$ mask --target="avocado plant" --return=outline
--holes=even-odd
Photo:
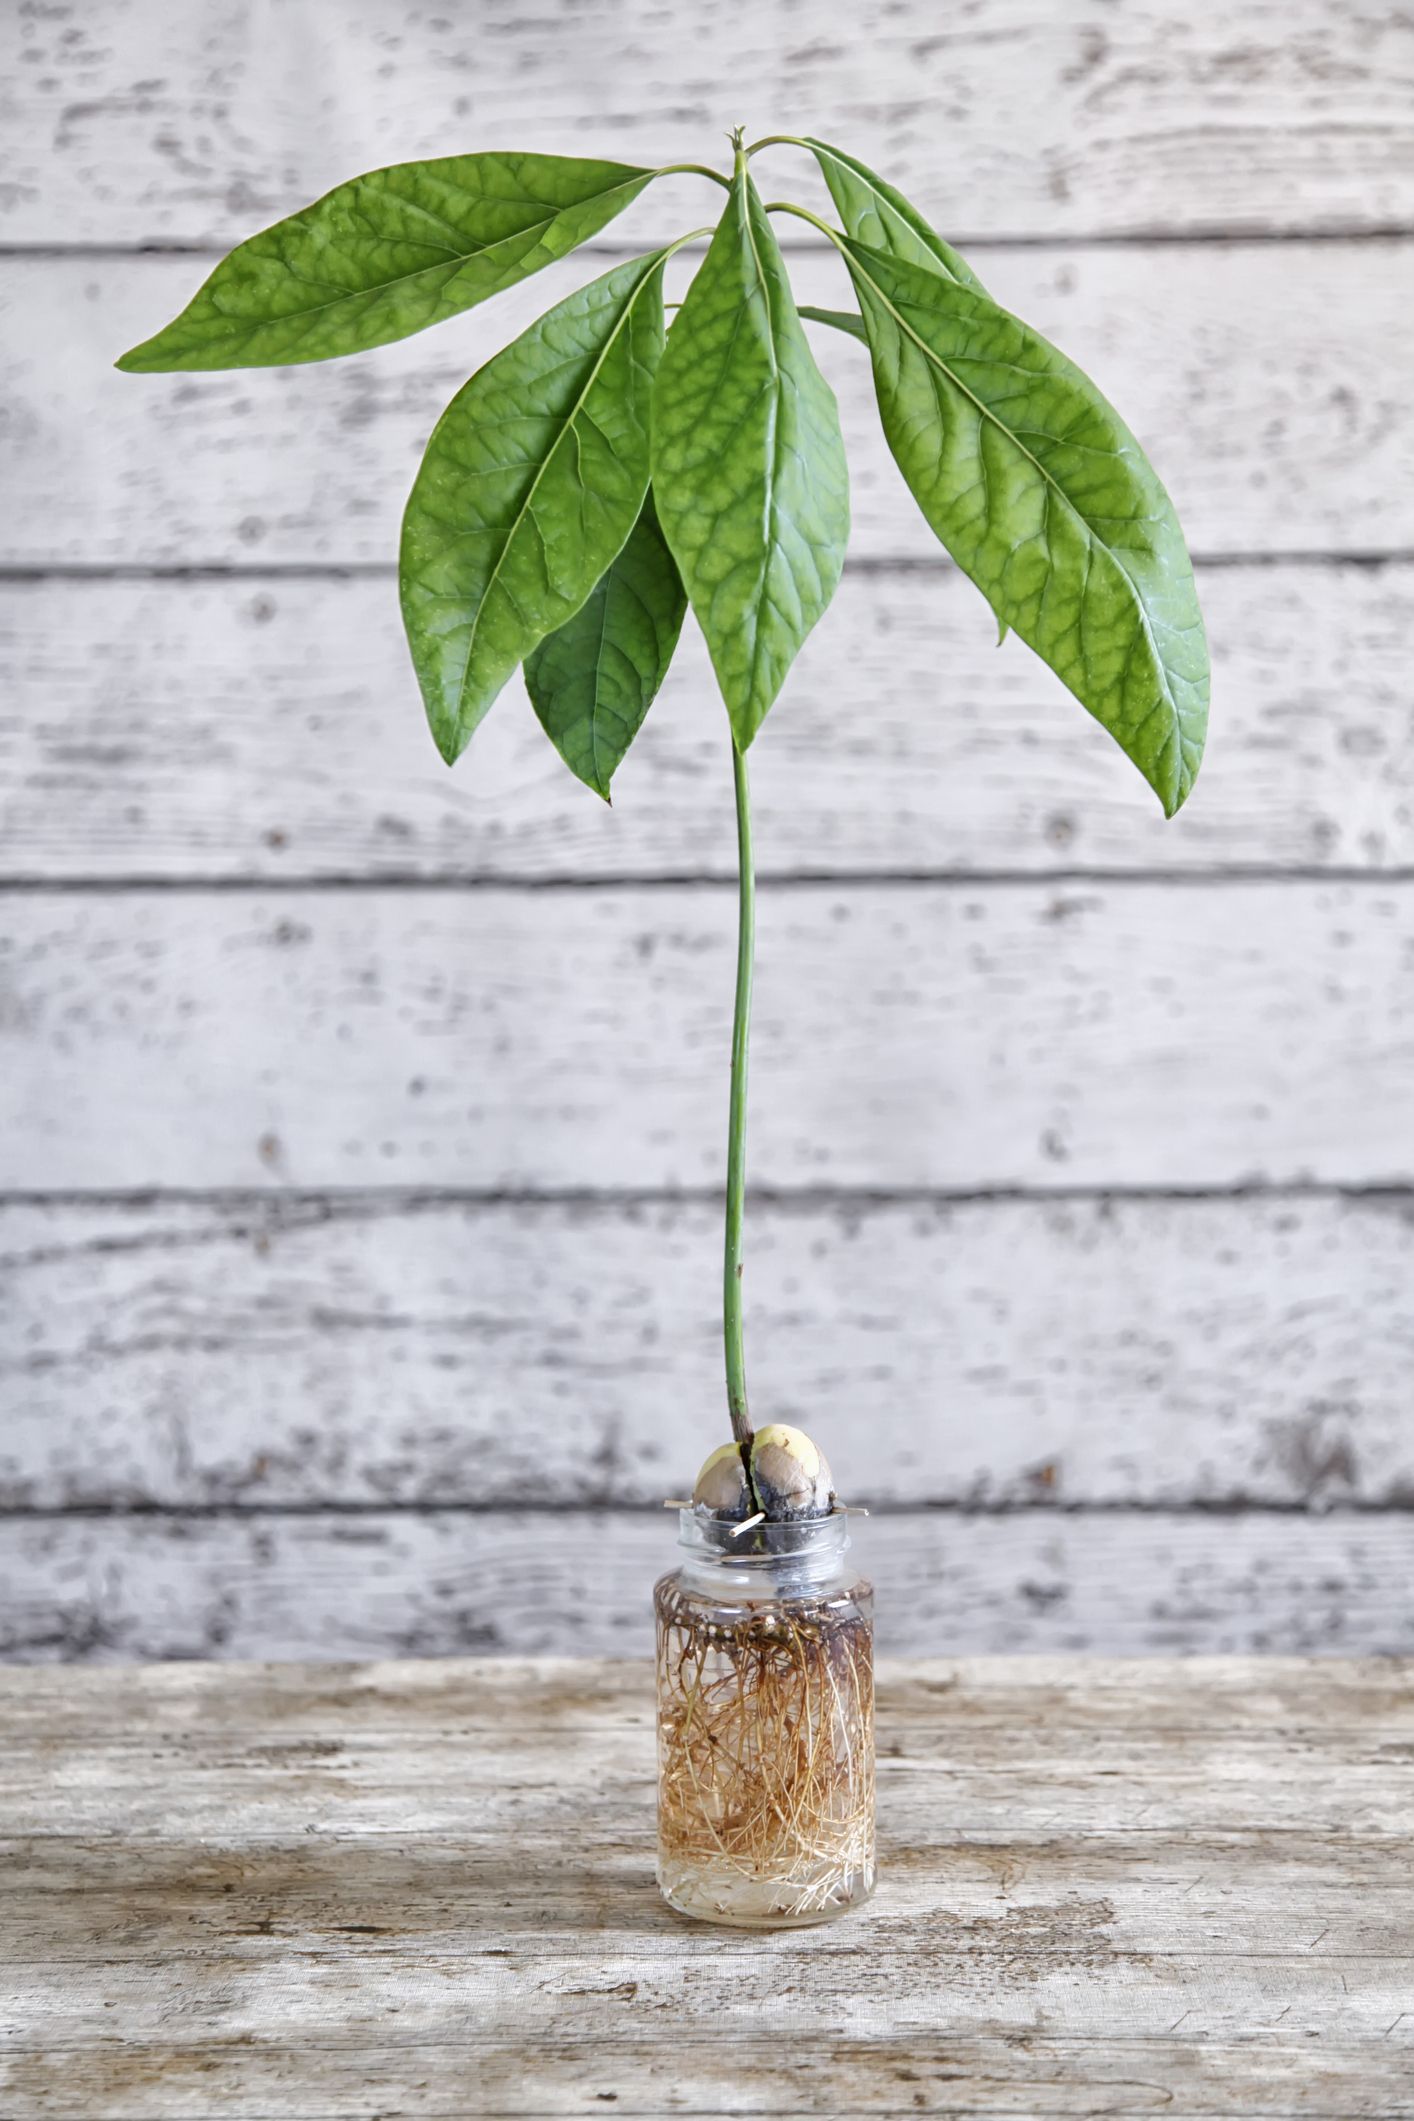
[[[754,878],[746,754],[841,575],[850,521],[847,465],[834,394],[818,368],[802,321],[851,335],[868,349],[885,439],[927,524],[1008,629],[1042,658],[1133,761],[1171,817],[1189,794],[1204,749],[1210,669],[1189,556],[1171,501],[1130,430],[1091,381],[1051,343],[991,298],[968,263],[891,183],[821,139],[772,135],[749,146],[734,132],[729,172],[687,162],[655,169],[536,153],[478,153],[406,163],[361,175],[235,248],[173,321],[117,363],[139,374],[291,364],[356,355],[469,310],[594,238],[659,176],[694,173],[727,194],[720,220],[613,268],[554,306],[469,377],[434,427],[405,509],[399,560],[401,611],[433,738],[451,765],[518,667],[539,722],[571,772],[602,798],[665,679],[689,604],[704,636],[728,715],[739,855],[738,949],[730,1075],[723,1308],[730,1444],[710,1455],[695,1501],[718,1518],[811,1516],[834,1506],[827,1465],[806,1437],[775,1423],[753,1435],[745,1379],[741,1290],[748,1036],[754,949]],[[805,223],[836,253],[855,306],[834,311],[797,305],[773,225],[783,215]],[[762,200],[752,167],[766,149],[814,157],[840,225],[788,200]],[[669,329],[665,327],[664,270],[677,251],[711,238]]]

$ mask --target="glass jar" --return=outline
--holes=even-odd
[[[842,1509],[822,1519],[758,1525],[747,1531],[684,1508],[680,1513],[681,1566],[657,1583],[658,1881],[668,1903],[691,1917],[743,1927],[795,1926],[832,1920],[869,1897],[874,1883],[873,1594],[848,1561],[848,1518]]]

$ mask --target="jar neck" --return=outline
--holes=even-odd
[[[839,1508],[822,1518],[756,1525],[747,1530],[690,1508],[679,1512],[679,1545],[683,1553],[680,1576],[687,1587],[739,1599],[764,1599],[817,1594],[848,1577],[845,1558],[850,1546],[847,1512]]]

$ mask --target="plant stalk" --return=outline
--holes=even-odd
[[[747,1460],[752,1438],[745,1377],[742,1305],[742,1243],[745,1187],[745,1128],[750,1014],[754,960],[755,884],[746,760],[733,735],[732,744],[739,873],[738,947],[731,1058],[726,1197],[723,1308],[726,1379],[732,1433]]]
[[[676,174],[697,174],[708,178],[724,189],[731,190],[731,181],[719,171],[707,165],[691,162],[686,162],[681,164],[661,166],[653,174],[658,177]]]

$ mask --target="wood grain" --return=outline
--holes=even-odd
[[[648,1667],[581,1663],[247,1668],[0,1674],[7,1771],[0,1793],[8,1889],[0,1908],[8,2019],[0,2082],[11,2108],[28,2114],[373,2116],[583,2112],[918,2113],[1305,2115],[1347,2121],[1404,2112],[1410,2055],[1408,1930],[1411,1665],[1300,1661],[1130,1665],[1072,1660],[884,1664],[879,1688],[881,1886],[874,1903],[843,1927],[751,1938],[683,1925],[651,1886],[652,1720]]]
[[[8,505],[0,525],[0,566],[392,565],[404,501],[433,422],[470,370],[587,275],[575,258],[468,316],[353,361],[206,375],[135,377],[113,371],[113,359],[181,307],[204,275],[192,258],[153,256],[141,259],[27,258],[7,264],[4,378],[9,436]],[[1169,485],[1193,550],[1200,554],[1392,553],[1414,550],[1414,413],[1406,387],[1402,340],[1414,293],[1414,240],[1337,244],[974,252],[991,292],[1057,341],[1114,399]],[[841,334],[817,330],[821,363],[838,391],[851,467],[854,558],[937,557],[938,549],[882,444],[865,351]],[[837,306],[845,297],[838,261],[810,252],[792,261],[798,299]],[[691,266],[685,256],[672,268],[684,286]]]
[[[0,582],[0,876],[63,879],[534,878],[732,874],[734,846],[724,713],[699,636],[688,628],[668,686],[617,780],[612,814],[568,777],[514,683],[478,733],[467,763],[449,775],[430,745],[390,586],[345,579]],[[1204,569],[1200,586],[1217,665],[1213,756],[1190,804],[1168,825],[1111,742],[1037,659],[1011,639],[1000,650],[976,592],[955,572],[846,575],[829,620],[810,640],[751,760],[758,857],[764,875],[1005,871],[1386,868],[1414,865],[1414,703],[1407,643],[1414,634],[1414,566],[1275,566]]]
[[[886,2029],[886,2020],[821,2041],[735,2027],[725,2055],[708,2020],[683,2009],[667,2062],[653,2033],[603,2054],[596,2042],[540,2040],[529,2080],[519,2040],[467,2039],[461,2028],[477,1991],[469,1984],[452,1995],[458,2026],[443,2041],[418,2040],[415,2060],[390,2049],[386,2034],[290,2049],[258,2042],[248,2028],[228,2040],[174,2050],[169,2043],[22,2057],[11,2075],[41,2121],[69,2121],[76,2098],[121,2121],[219,2111],[261,2121],[272,2115],[327,2121],[331,2108],[341,2121],[381,2121],[394,2100],[401,2111],[457,2121],[489,2116],[599,2113],[601,2100],[623,2114],[745,2115],[864,2117],[1016,2115],[1035,2121],[1102,2114],[1116,2121],[1143,2121],[1157,2110],[1210,2121],[1252,2121],[1253,2116],[1351,2121],[1406,2115],[1409,2062],[1402,2047],[1310,2029],[1301,2048],[1244,2037],[1163,2041],[1144,2032],[1101,2040],[1028,2030],[1035,2012],[998,2012],[1002,2030],[980,2034],[955,2027],[935,2003],[925,2029]],[[1260,2024],[1280,2012],[1278,1985]],[[417,2105],[406,2104],[414,2067]],[[215,2080],[222,2105],[208,2105]]]
[[[368,1196],[19,1203],[0,1206],[0,1508],[651,1503],[688,1491],[697,1465],[724,1429],[715,1289],[720,1237],[716,1206],[674,1202],[484,1203]],[[800,1423],[824,1442],[843,1493],[858,1504],[1403,1505],[1414,1495],[1407,1384],[1414,1359],[1414,1199],[1396,1198],[752,1203],[747,1260],[753,1400],[758,1416]]]
[[[733,893],[726,887],[518,891],[30,892],[13,898],[0,958],[0,1184],[30,1190],[399,1184],[503,1190],[702,1187],[720,1183],[722,1082],[734,946]],[[984,1189],[1050,1185],[1197,1189],[1243,1183],[1409,1184],[1414,1178],[1414,885],[1377,883],[1010,885],[782,886],[761,897],[752,1174],[758,1186]]]
[[[670,1514],[422,1511],[70,1516],[0,1518],[0,1657],[18,1662],[119,1662],[152,1658],[251,1657],[329,1658],[515,1654],[646,1655],[651,1642],[650,1583],[674,1562],[676,1527]],[[1414,1567],[1414,1519],[1407,1513],[1268,1514],[1035,1510],[1009,1514],[893,1513],[858,1522],[858,1550],[878,1589],[880,1644],[891,1654],[1006,1652],[1407,1654],[1414,1650],[1414,1616],[1402,1591]],[[1345,1817],[1332,1791],[1332,1822]]]
[[[8,1738],[72,1742],[130,1739],[135,1728],[149,1738],[247,1738],[258,1729],[285,1739],[496,1730],[506,1719],[523,1738],[561,1733],[567,1714],[585,1731],[636,1728],[651,1714],[643,1671],[631,1660],[599,1664],[568,1658],[445,1659],[259,1663],[230,1660],[215,1683],[181,1663],[0,1670],[0,1709]],[[1180,1660],[1087,1656],[1082,1669],[1072,1658],[1018,1653],[1003,1658],[942,1655],[881,1662],[893,1716],[907,1726],[936,1716],[944,1696],[953,1731],[976,1731],[1028,1724],[1137,1737],[1205,1729],[1214,1741],[1258,1734],[1407,1733],[1414,1718],[1414,1692],[1406,1662],[1387,1656],[1313,1660],[1299,1656],[1216,1655]],[[1268,1852],[1292,1880],[1304,1875],[1309,1851],[1297,1842]],[[122,1875],[120,1845],[95,1849],[101,1882]],[[826,1926],[808,1940],[820,1950],[849,1935]],[[1366,1853],[1357,1842],[1350,1852],[1356,1866]],[[36,1847],[30,1860],[42,1868],[45,1851]]]
[[[617,1909],[604,1881],[641,1863],[636,1834],[596,1823],[592,1864],[562,1865],[550,1907],[543,1877],[510,1877],[503,1856],[447,1834],[437,1842],[381,1833],[363,1843],[355,1868],[343,1837],[263,1838],[241,1850],[242,1894],[223,1892],[232,1870],[231,1832],[200,1845],[80,1834],[0,1840],[7,1866],[4,1940],[27,1967],[162,1966],[177,1930],[192,1950],[245,1954],[256,1923],[287,1943],[384,1961],[413,1948],[428,1958],[468,1956],[467,1900],[499,1889],[501,1926],[517,1950],[553,1964],[583,1951],[586,1929],[600,1948],[671,1963],[683,1933],[674,1925],[647,1922],[637,1890]],[[1323,1954],[1362,1961],[1406,1955],[1414,1917],[1414,1887],[1393,1869],[1384,1841],[1330,1831],[1237,1838],[1231,1829],[1166,1833],[1142,1827],[1103,1836],[1027,1833],[1012,1821],[1004,1848],[981,1827],[958,1834],[934,1828],[926,1844],[895,1843],[889,1851],[886,1899],[869,1914],[875,1944],[906,1946],[915,1923],[937,1919],[936,1862],[944,1850],[948,1876],[948,1952],[981,1962],[1006,1942],[1048,1960],[1081,1960],[1093,1949],[1095,1925],[1073,1901],[1082,1880],[1109,1901],[1108,1940],[1124,1952],[1203,1958],[1216,1952],[1286,1957],[1321,1939]],[[828,1929],[811,1933],[811,1958],[853,1959],[859,1947]],[[95,1671],[115,1679],[123,1668],[63,1667],[69,1679]],[[83,1869],[83,1893],[62,1890],[77,1864]],[[1246,1893],[1229,1876],[1237,1846]],[[1194,1879],[1194,1859],[1201,1851],[1209,1860],[1208,1875]],[[336,1723],[321,1734],[324,1743],[348,1740]],[[398,1923],[387,1920],[392,1899],[401,1902]],[[631,1714],[643,1715],[641,1686]]]
[[[525,9],[493,0],[471,12],[391,17],[381,0],[287,7],[188,5],[165,16],[131,0],[88,0],[88,4],[8,8],[0,22],[0,76],[10,85],[0,227],[12,242],[234,241],[360,170],[410,156],[512,146],[657,162],[723,157],[722,133],[751,106],[753,131],[827,131],[906,188],[951,236],[1230,229],[1374,228],[1414,220],[1414,132],[1407,89],[1414,61],[1406,16],[1381,4],[1354,15],[1326,0],[1225,8],[1213,0],[1177,7],[1150,0],[1117,9],[1089,0],[1058,10],[1017,0],[986,0],[956,20],[919,0],[802,12],[785,0],[625,9],[608,0]],[[647,238],[681,223],[652,194],[635,219]],[[798,189],[797,156],[771,156],[778,188]]]

